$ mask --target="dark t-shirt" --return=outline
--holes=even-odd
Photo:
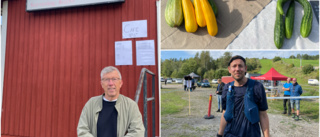
[[[225,126],[224,136],[227,137],[259,137],[261,136],[259,122],[254,124],[251,124],[245,116],[244,111],[244,96],[246,92],[248,83],[248,81],[244,86],[240,87],[234,87],[235,104],[234,107],[234,117],[232,121],[227,123],[226,128]],[[262,84],[258,82],[255,82],[254,89],[254,100],[258,107],[259,111],[264,111],[268,109],[267,101],[266,98],[266,94],[264,88]],[[222,96],[222,109],[226,111],[226,97],[230,83],[229,83],[224,86]]]
[[[103,100],[103,107],[101,111],[99,113],[97,125],[97,137],[116,137],[117,135],[117,119],[118,113],[115,107],[116,102],[111,102]]]

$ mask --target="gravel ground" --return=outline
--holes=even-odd
[[[180,112],[175,114],[169,115],[161,115],[161,137],[181,136],[200,137],[205,137],[216,136],[219,128],[220,119],[223,113],[216,112],[217,108],[217,99],[214,93],[213,95],[214,89],[212,88],[197,88],[195,91],[190,93],[191,106],[190,115],[189,114],[189,107],[187,106]],[[279,114],[272,114],[268,113],[269,119],[270,131],[270,135],[274,137],[319,137],[319,122],[307,121],[302,119],[298,121],[294,121],[290,116]],[[177,91],[182,93],[183,95],[182,99],[189,100],[188,92],[183,91],[182,86],[177,84],[170,84],[164,85],[163,83],[162,88],[169,88],[173,91]],[[212,102],[211,115],[214,115],[215,118],[211,119],[204,119],[204,116],[208,114],[209,95],[212,94],[213,98]],[[303,114],[299,117],[302,118]]]

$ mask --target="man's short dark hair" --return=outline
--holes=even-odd
[[[246,67],[246,61],[242,56],[238,55],[234,56],[230,59],[230,60],[228,64],[229,67],[230,65],[233,60],[240,59],[244,62],[244,63]]]

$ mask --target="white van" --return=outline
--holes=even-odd
[[[308,84],[311,85],[319,85],[319,81],[316,79],[308,79]]]

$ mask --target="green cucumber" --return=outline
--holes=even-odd
[[[277,48],[280,49],[282,47],[284,40],[284,26],[283,15],[281,15],[279,11],[276,8],[276,17],[274,29],[274,42]]]
[[[301,4],[304,10],[304,14],[302,18],[300,28],[300,32],[301,36],[305,38],[309,36],[310,33],[312,28],[312,24],[313,16],[312,9],[310,3],[306,0],[296,0],[297,2]]]
[[[286,3],[288,1],[293,1],[291,0],[278,0],[277,3],[277,10],[279,11],[280,15],[283,15],[284,13],[283,8],[282,8],[284,3]]]
[[[291,1],[288,9],[286,13],[285,22],[285,35],[287,39],[290,39],[292,36],[293,29],[294,23],[295,7],[295,2],[293,1]]]
[[[208,0],[209,3],[213,10],[216,17],[217,17],[218,13],[218,9],[216,5],[213,0]]]

